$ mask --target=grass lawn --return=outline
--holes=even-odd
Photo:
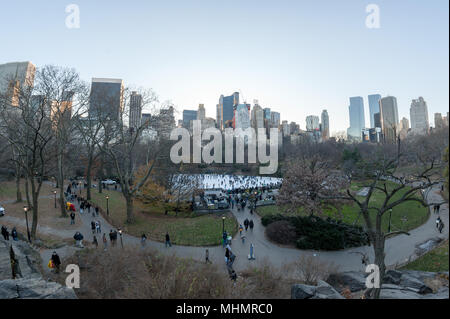
[[[172,243],[179,245],[196,246],[201,246],[220,245],[222,238],[222,215],[212,215],[194,216],[190,214],[180,213],[176,217],[174,212],[170,212],[165,216],[163,206],[153,205],[144,205],[138,201],[135,201],[135,210],[136,222],[133,224],[126,224],[126,206],[124,198],[120,192],[103,190],[103,194],[99,194],[95,189],[92,193],[92,202],[96,204],[106,211],[106,202],[105,195],[109,196],[109,206],[110,216],[115,227],[121,227],[129,234],[140,237],[144,232],[148,238],[157,241],[164,242],[166,232],[169,232]],[[234,235],[237,231],[238,225],[236,220],[232,214],[227,214],[225,221],[225,229]]]
[[[449,271],[449,242],[448,240],[443,243],[431,251],[422,256],[416,260],[406,265],[403,269],[423,271],[437,272],[444,271]]]
[[[416,228],[424,223],[428,218],[429,214],[429,210],[421,205],[417,202],[406,202],[397,206],[392,210],[391,227],[391,231],[400,230],[410,230]],[[356,204],[352,205],[345,205],[339,210],[333,207],[328,207],[324,209],[324,214],[332,218],[351,224],[358,218],[359,210]],[[257,212],[261,217],[282,212],[279,206],[264,206],[258,208]],[[380,206],[384,200],[384,196],[381,192],[377,191],[372,196],[370,205],[376,206]],[[383,215],[382,222],[382,227],[385,232],[387,232],[389,223],[389,211]],[[359,191],[362,187],[362,183],[354,183],[351,187],[352,191]],[[407,189],[400,191],[390,201],[394,201],[401,197],[407,190]],[[358,219],[357,224],[362,225],[364,222],[362,216]],[[299,207],[298,211],[292,214],[304,214],[303,210]],[[395,184],[388,182],[388,187],[393,187]],[[375,220],[375,210],[372,218]],[[358,198],[362,200],[363,196]]]
[[[16,185],[15,181],[6,181],[0,183],[0,201],[11,200],[15,200],[16,198]],[[45,183],[43,183],[41,189],[40,196],[44,196],[51,195],[54,189],[49,184]],[[24,200],[26,200],[25,186],[24,184],[25,180],[23,179],[22,179],[20,184],[21,188],[22,198]]]

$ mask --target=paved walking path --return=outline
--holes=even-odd
[[[332,263],[339,267],[339,271],[358,270],[364,270],[359,252],[366,254],[373,262],[373,247],[366,246],[344,250],[328,252],[314,251],[307,251],[290,248],[281,247],[268,241],[265,236],[260,217],[255,214],[250,214],[249,208],[239,211],[237,209],[231,210],[239,223],[243,225],[246,218],[253,219],[255,226],[253,230],[244,231],[246,238],[244,245],[241,240],[238,232],[233,239],[231,248],[237,258],[233,266],[237,271],[245,269],[250,265],[257,265],[266,260],[277,267],[296,261],[303,255],[312,255],[323,261]],[[410,236],[400,235],[386,240],[386,265],[391,266],[407,261],[410,256],[414,254],[417,245],[435,237],[448,238],[449,214],[448,204],[443,204],[441,208],[440,216],[445,225],[442,235],[437,230],[435,224],[436,215],[430,210],[430,217],[426,223],[410,232]],[[213,263],[221,265],[225,270],[224,250],[221,246],[217,247],[191,247],[174,245],[170,248],[166,248],[164,243],[147,240],[146,247],[156,249],[161,252],[204,262],[205,248],[209,248],[210,259]],[[89,213],[80,214],[78,209],[76,218],[81,218],[82,224],[75,230],[62,232],[65,238],[72,238],[77,229],[84,235],[84,242],[92,242],[93,236],[90,223],[93,219],[101,221],[102,233],[107,233],[108,243],[108,249],[120,249],[120,237],[116,247],[110,247],[108,233],[113,227],[101,216],[93,218]],[[125,247],[133,246],[141,247],[140,239],[123,233],[123,242]],[[427,203],[439,202],[443,200],[439,192],[439,187],[436,187],[427,194]],[[62,259],[71,255],[78,249],[73,246],[66,246],[56,250]],[[53,250],[43,250],[41,253],[43,264],[47,264]],[[252,261],[248,260],[250,242],[254,244],[256,260]],[[99,249],[104,249],[100,234],[98,234]],[[56,234],[62,235],[61,231],[54,230]],[[67,219],[68,225],[71,220]]]

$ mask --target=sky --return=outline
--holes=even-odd
[[[19,61],[30,61],[38,67],[49,64],[75,68],[84,80],[89,81],[94,77],[120,78],[128,85],[152,88],[159,96],[161,101],[172,100],[178,111],[177,118],[181,118],[182,109],[197,109],[200,103],[205,104],[207,116],[215,118],[217,104],[221,94],[230,95],[237,90],[249,104],[256,98],[262,107],[268,107],[281,113],[281,120],[296,121],[304,130],[306,115],[320,115],[323,109],[329,110],[331,132],[346,130],[349,125],[348,105],[350,96],[364,97],[366,124],[370,124],[367,98],[369,94],[393,95],[397,98],[400,118],[409,116],[410,100],[423,96],[428,105],[430,122],[436,112],[446,113],[449,109],[449,0],[309,0],[230,0],[226,1],[210,0],[118,1],[86,0],[0,0],[0,63]],[[80,13],[79,28],[66,28],[66,6],[70,4],[77,4]],[[380,28],[366,28],[367,8],[370,3],[379,6]]]

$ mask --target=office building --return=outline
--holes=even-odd
[[[397,102],[396,98],[392,96],[388,96],[380,99],[380,116],[382,132],[385,142],[390,143],[395,143],[397,139],[399,131],[399,122]]]
[[[379,107],[379,100],[381,99],[381,95],[378,94],[368,95],[369,110],[370,122],[370,128],[375,128],[375,118],[374,119],[375,114],[380,112]]]
[[[361,132],[365,127],[364,104],[362,97],[351,97],[350,99],[349,112],[350,126],[347,131],[347,138],[351,140],[361,140]]]
[[[194,110],[183,110],[183,127],[187,129],[190,129],[191,127],[191,121],[196,120],[198,115],[198,112]]]
[[[89,110],[90,117],[104,119],[108,118],[113,121],[122,120],[123,106],[123,95],[124,85],[122,79],[94,78],[92,78],[91,91]]]
[[[233,126],[233,122],[234,112],[235,109],[239,103],[239,92],[235,92],[230,96],[225,96],[221,95],[219,99],[219,103],[217,106],[217,110],[216,116],[218,128],[222,130],[225,128]]]
[[[306,129],[308,132],[319,131],[320,131],[320,127],[319,118],[318,116],[311,115],[306,117]]]
[[[12,63],[0,64],[0,94],[6,95],[7,99],[7,103],[12,106],[19,106],[19,98],[21,90],[24,92],[29,88],[33,88],[36,68],[31,62],[10,62]]]
[[[329,116],[327,110],[323,110],[321,114],[321,126],[322,140],[328,140],[330,136],[329,121]]]
[[[427,134],[429,130],[429,120],[427,104],[424,100],[422,96],[417,99],[413,99],[411,104],[410,111],[411,129],[412,133],[417,134]]]
[[[135,131],[141,126],[142,122],[142,95],[137,93],[136,91],[133,91],[130,97],[129,122],[129,127],[134,129]]]

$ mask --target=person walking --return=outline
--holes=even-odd
[[[141,243],[142,247],[145,247],[146,242],[147,238],[144,232],[141,236]]]
[[[440,212],[440,204],[438,204],[434,207],[436,207],[436,213],[439,214]]]
[[[249,223],[250,230],[253,230],[254,226],[254,224],[253,220],[250,220]]]
[[[11,232],[12,239],[15,241],[18,241],[18,234],[16,228],[14,227]]]
[[[97,205],[95,208],[95,212],[97,217],[99,216],[99,208]]]
[[[230,250],[227,248],[226,247],[225,254],[225,259],[226,265],[229,265],[230,259]]]
[[[239,231],[241,236],[242,236],[243,228],[243,227],[240,223],[239,227]]]
[[[223,247],[225,247],[227,243],[227,241],[228,235],[226,231],[223,232],[223,238],[222,236],[223,240]]]
[[[244,222],[245,231],[247,231],[249,226],[249,220],[246,218]]]
[[[97,249],[98,247],[98,241],[95,235],[93,237],[93,244]]]
[[[83,238],[84,238],[82,234],[81,233],[77,231],[74,236],[73,238],[74,238],[76,242],[76,246],[78,246],[80,248],[84,248],[84,247],[82,243]]]
[[[103,233],[103,235],[102,239],[104,247],[104,251],[108,250],[107,249],[107,238],[105,233]]]
[[[441,234],[444,227],[444,222],[443,224],[442,219],[439,225],[439,231]]]
[[[167,249],[168,245],[170,248],[172,245],[170,241],[170,237],[168,231],[165,236],[165,244]]]
[[[101,233],[101,225],[99,220],[95,221],[96,234],[97,233]]]
[[[111,229],[109,234],[109,238],[111,243],[111,246],[114,247],[114,241],[113,234],[113,230]]]
[[[1,233],[4,239],[8,241],[9,241],[9,233],[6,226],[2,225],[1,229]]]
[[[70,214],[70,225],[74,225],[75,223],[75,213],[72,211]]]
[[[440,215],[436,220],[436,228],[439,228],[440,222],[441,224],[441,220]]]
[[[55,272],[59,274],[61,262],[59,255],[55,252],[57,251],[53,251],[53,253],[51,257],[51,260],[54,266]]]
[[[95,234],[96,230],[95,222],[93,221],[91,221],[91,228],[92,234]]]
[[[205,261],[206,265],[208,263],[212,263],[209,258],[209,251],[210,250],[206,249],[205,254]]]

